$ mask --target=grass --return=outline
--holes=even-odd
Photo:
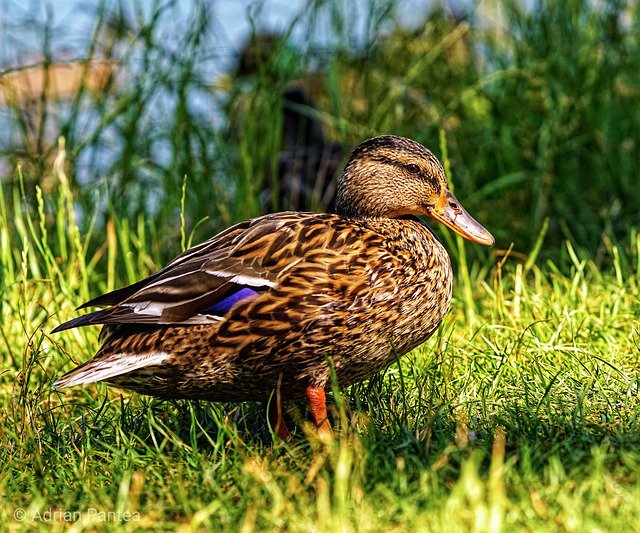
[[[566,242],[560,262],[539,264],[534,257],[496,256],[458,272],[453,308],[435,338],[370,381],[333,394],[335,440],[318,440],[302,423],[291,442],[272,441],[261,406],[186,402],[162,402],[98,385],[52,393],[50,384],[66,369],[90,356],[97,346],[97,327],[50,336],[51,327],[74,314],[73,307],[90,295],[120,283],[114,265],[121,261],[132,280],[156,267],[146,234],[114,218],[102,249],[90,253],[90,236],[79,231],[61,151],[53,176],[56,184],[49,197],[36,193],[36,211],[25,210],[26,200],[17,189],[12,198],[0,197],[0,235],[2,270],[0,343],[4,370],[0,377],[1,493],[5,504],[0,519],[9,529],[66,528],[73,522],[99,530],[120,523],[129,529],[207,528],[231,530],[361,530],[418,529],[427,531],[571,530],[630,530],[640,520],[639,391],[640,330],[637,322],[640,281],[640,238],[631,231],[626,248],[611,247],[601,269]],[[472,317],[464,309],[469,289],[476,308]],[[103,277],[94,268],[103,255],[108,267]]]
[[[128,529],[351,530],[497,531],[504,530],[633,530],[640,521],[640,323],[640,189],[637,132],[640,127],[639,9],[634,3],[547,2],[528,10],[513,2],[484,3],[502,14],[502,25],[488,27],[474,12],[455,17],[436,7],[413,31],[399,25],[393,2],[370,2],[363,36],[351,33],[359,14],[334,1],[312,2],[244,79],[238,72],[226,85],[212,75],[209,62],[216,57],[215,10],[199,0],[185,21],[173,0],[147,10],[130,3],[101,3],[83,60],[109,59],[120,67],[99,95],[84,82],[71,102],[57,102],[49,95],[13,106],[0,155],[3,172],[0,194],[0,446],[0,525],[4,529],[109,529],[118,523]],[[53,380],[93,354],[98,344],[97,327],[49,335],[81,302],[153,272],[183,247],[259,210],[261,187],[277,167],[283,117],[279,91],[293,81],[302,84],[319,106],[302,111],[321,120],[329,140],[351,145],[379,132],[406,135],[424,143],[442,158],[461,203],[498,237],[498,246],[490,252],[441,232],[457,271],[453,307],[436,336],[377,377],[332,395],[335,440],[320,441],[301,423],[290,442],[273,441],[261,406],[159,401],[98,385],[52,392]],[[56,68],[55,40],[65,33],[47,24],[35,31],[43,36],[43,70]],[[16,8],[4,25],[8,34],[32,31],[31,15]],[[325,49],[307,41],[291,46],[289,35],[330,36]],[[304,404],[293,404],[293,415],[304,419]],[[253,21],[267,2],[252,6]]]

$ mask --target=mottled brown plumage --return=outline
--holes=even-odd
[[[61,325],[55,331],[88,324],[104,324],[102,346],[94,358],[57,380],[56,387],[101,381],[163,398],[186,398],[219,401],[267,401],[275,391],[285,399],[307,396],[317,424],[327,427],[323,388],[329,383],[332,369],[342,387],[365,379],[390,365],[396,358],[418,346],[432,335],[449,307],[453,277],[448,254],[423,221],[412,215],[427,214],[476,242],[492,244],[494,238],[462,209],[449,191],[442,168],[433,154],[417,143],[394,135],[369,139],[353,151],[339,186],[335,214],[277,213],[239,223],[177,257],[161,271],[133,285],[99,297],[84,305],[109,306]],[[280,404],[276,402],[273,420],[281,436],[287,433],[280,416]]]

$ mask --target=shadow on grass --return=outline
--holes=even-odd
[[[453,480],[459,473],[460,464],[473,453],[482,456],[482,470],[488,469],[497,432],[505,432],[505,458],[524,474],[541,473],[552,460],[558,460],[567,470],[588,461],[594,447],[607,447],[606,462],[615,465],[626,453],[634,453],[640,443],[640,426],[637,418],[615,419],[612,413],[602,413],[600,419],[582,416],[578,406],[562,415],[531,412],[515,401],[469,420],[456,405],[437,393],[437,388],[422,386],[406,394],[397,376],[382,374],[330,397],[329,411],[338,441],[353,438],[359,440],[367,462],[385,470],[394,466],[400,457],[417,472],[426,469],[447,471]],[[272,454],[268,449],[311,449],[303,428],[309,418],[303,401],[289,402],[289,427],[294,430],[292,439],[284,444],[275,439],[268,426],[265,406],[256,403],[230,404],[189,401],[166,401],[135,395],[118,394],[113,388],[106,393],[87,388],[76,391],[72,397],[49,397],[13,414],[28,425],[14,435],[14,442],[18,447],[22,444],[34,452],[38,449],[43,456],[77,454],[100,451],[109,454],[134,454],[140,457],[160,454],[177,458],[182,455],[200,454],[211,459],[226,454]]]

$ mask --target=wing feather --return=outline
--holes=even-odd
[[[210,323],[221,320],[223,316],[206,313],[218,303],[247,288],[254,294],[277,288],[279,277],[294,265],[298,264],[309,250],[313,250],[313,238],[326,230],[328,218],[340,219],[334,215],[302,213],[276,213],[240,223],[179,255],[165,267],[147,278],[131,285],[94,298],[80,308],[105,305],[110,307],[71,320],[57,327],[54,332],[90,324],[193,324]],[[306,243],[299,242],[304,232]],[[317,226],[313,232],[309,226]]]

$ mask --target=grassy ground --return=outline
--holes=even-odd
[[[18,192],[0,203],[0,236],[2,271],[0,341],[3,372],[0,376],[0,492],[5,503],[0,519],[10,529],[62,529],[73,524],[101,528],[120,523],[128,528],[207,528],[249,531],[265,529],[371,531],[415,528],[424,531],[509,530],[632,530],[640,520],[640,438],[638,293],[640,289],[640,238],[632,231],[626,248],[610,247],[601,269],[567,243],[557,263],[536,264],[536,249],[527,257],[492,257],[467,269],[459,267],[453,309],[436,337],[369,382],[333,394],[335,439],[320,442],[302,423],[290,442],[273,442],[260,406],[157,401],[98,385],[52,393],[52,381],[70,366],[91,356],[97,345],[97,327],[49,335],[51,328],[74,313],[73,308],[90,295],[117,284],[114,264],[120,261],[133,279],[155,267],[144,232],[113,219],[103,248],[88,256],[86,242],[91,240],[78,229],[63,165],[57,164],[52,194],[32,199],[40,207],[29,215]],[[93,266],[99,259],[107,262],[106,276],[100,277]],[[13,216],[17,234],[10,234],[8,217]],[[17,250],[8,245],[17,240],[24,244]],[[456,249],[461,243],[450,239],[449,246]]]

